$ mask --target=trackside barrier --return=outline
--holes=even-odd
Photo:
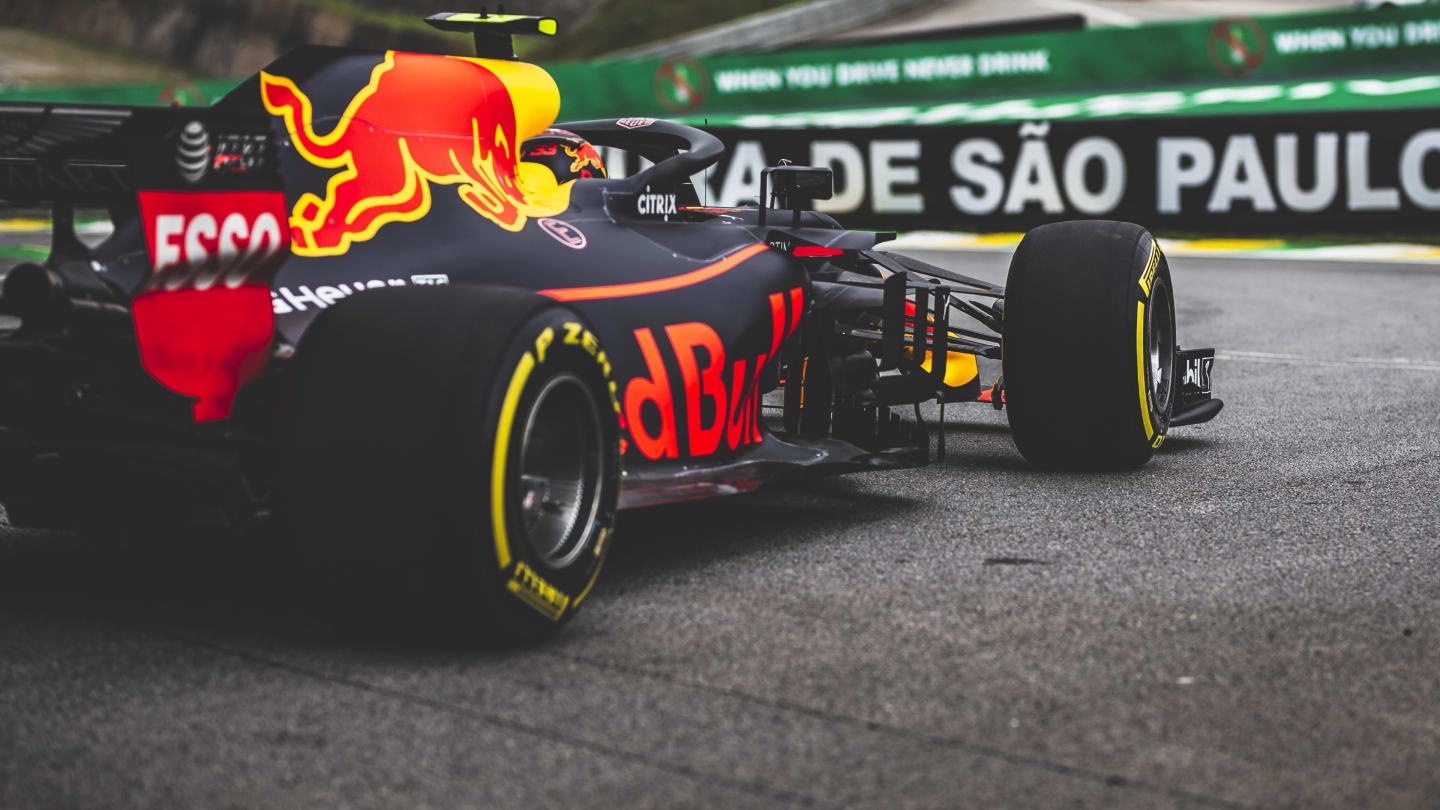
[[[204,106],[212,103],[237,86],[241,78],[186,81],[59,87],[12,88],[0,89],[0,100],[54,102],[73,104],[111,104],[133,106]]]
[[[809,0],[805,2],[785,5],[771,11],[753,14],[699,31],[626,49],[610,55],[615,59],[662,58],[683,54],[697,54],[744,49],[770,49],[805,42],[827,34],[843,31],[917,4],[917,0]]]
[[[1220,234],[1332,233],[1433,236],[1440,199],[1440,122],[1431,109],[1372,111],[1362,116],[1340,113],[1266,114],[1109,120],[1039,121],[960,125],[811,130],[712,130],[730,147],[726,159],[703,179],[709,205],[731,205],[756,194],[760,169],[781,159],[835,169],[835,196],[815,205],[851,227],[908,230],[1021,231],[1049,221],[1091,217],[1134,221],[1155,229]]]
[[[811,50],[548,66],[562,91],[561,120],[651,113],[709,127],[732,148],[723,162],[700,178],[708,204],[728,205],[755,196],[760,170],[782,159],[836,169],[836,196],[816,206],[859,228],[1012,231],[1079,216],[1127,219],[1165,230],[1241,234],[1315,232],[1431,236],[1440,195],[1440,11],[1438,6],[1180,22],[1113,29]],[[112,89],[0,91],[0,98],[135,103],[212,99],[228,89],[229,81],[183,87],[135,86],[118,98]],[[607,155],[616,174],[627,170]]]
[[[1183,21],[1118,28],[811,49],[544,65],[556,79],[562,95],[561,118],[573,120],[627,116],[681,117],[698,123],[709,117],[789,113],[863,106],[955,103],[1043,94],[1152,90],[1194,84],[1241,86],[1289,79],[1409,73],[1440,73],[1440,6],[1424,5],[1399,8]],[[206,103],[239,83],[236,79],[197,82],[190,86],[144,85],[113,87],[0,90],[0,98],[95,103]]]
[[[1041,94],[1140,91],[1196,84],[1240,86],[1288,79],[1409,73],[1440,73],[1440,6],[1424,6],[1156,23],[1135,27],[793,50],[544,65],[562,90],[561,118],[570,120],[641,115],[692,120],[882,105],[940,104]],[[208,103],[239,83],[237,79],[175,84],[0,90],[0,99],[133,104]]]
[[[563,92],[562,116],[576,120],[616,115],[693,116],[957,101],[995,96],[1153,88],[1167,85],[1265,82],[1288,78],[1431,71],[1440,73],[1440,7],[1423,5],[1398,8],[1154,23],[1137,27],[771,52],[752,52],[547,66]]]

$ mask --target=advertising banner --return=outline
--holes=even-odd
[[[1000,95],[1148,88],[1193,82],[1247,82],[1306,76],[1320,77],[1360,73],[1417,72],[1440,66],[1440,8],[1421,5],[1397,8],[1153,23],[1137,27],[769,52],[746,52],[665,59],[546,65],[563,91],[562,117],[574,120],[622,115],[689,116],[933,102]]]
[[[950,123],[946,119],[1007,115],[1029,106],[1036,118],[1178,113],[1187,108],[1234,102],[1309,106],[1416,106],[1415,94],[1440,89],[1440,5],[1420,5],[1371,10],[1351,9],[1315,13],[1148,23],[1143,26],[763,52],[753,51],[660,59],[544,64],[561,91],[560,121],[647,115],[710,124],[765,127],[836,126],[836,118],[868,119],[913,118],[915,123]],[[65,88],[0,89],[0,98],[90,103],[206,105],[240,82],[230,79]]]
[[[707,204],[727,206],[756,195],[760,170],[781,160],[835,169],[835,197],[814,205],[848,226],[905,230],[1021,231],[1045,222],[1077,218],[1123,219],[1168,231],[1245,234],[1306,232],[1432,234],[1440,207],[1440,110],[1373,111],[1361,116],[1332,113],[1064,121],[819,130],[713,130],[731,147],[724,161],[700,179]]]

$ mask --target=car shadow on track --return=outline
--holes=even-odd
[[[474,648],[473,642],[454,642],[439,635],[415,632],[377,603],[367,604],[353,582],[326,582],[301,567],[273,531],[242,539],[197,533],[178,541],[146,541],[118,535],[59,532],[0,526],[0,624],[110,624],[225,643],[241,640],[378,650]],[[914,507],[910,499],[864,492],[855,480],[839,478],[784,485],[753,494],[624,512],[600,589],[613,596],[725,561],[794,544],[821,541],[845,527],[876,520]]]
[[[1012,440],[1008,424],[989,421],[957,421],[952,417],[945,422],[945,459],[933,462],[939,467],[954,470],[955,475],[967,470],[982,470],[994,472],[1021,472],[1034,470],[1019,453]],[[936,451],[932,425],[931,453],[933,459]]]
[[[1004,472],[1095,476],[1096,472],[1083,472],[1069,473],[1041,470],[1029,464],[1014,445],[1009,425],[992,422],[958,422],[952,419],[945,424],[946,458],[936,464],[943,468],[954,468],[958,471],[965,469]],[[1200,436],[1172,433],[1167,436],[1165,444],[1156,456],[1180,456],[1200,452],[1213,452],[1217,444],[1214,440]],[[1129,470],[1107,474],[1126,475]],[[932,437],[932,455],[936,448]]]
[[[188,535],[185,542],[153,542],[117,534],[80,533],[5,527],[0,528],[0,614],[21,621],[115,621],[123,624],[227,627],[239,630],[297,626],[293,612],[298,606],[295,577],[280,563],[230,539],[199,533]]]
[[[617,526],[617,538],[604,572],[605,591],[643,587],[647,581],[782,547],[824,540],[845,528],[886,518],[915,507],[916,501],[901,496],[881,495],[866,490],[856,476],[843,476],[781,485],[746,495],[654,507],[622,513]]]

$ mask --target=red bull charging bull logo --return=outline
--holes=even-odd
[[[267,111],[283,119],[297,153],[318,167],[341,169],[328,180],[324,198],[309,192],[297,199],[290,217],[293,253],[303,256],[343,255],[352,244],[370,239],[387,223],[418,220],[430,212],[432,185],[455,186],[460,199],[480,215],[509,231],[519,231],[529,218],[555,215],[567,208],[570,186],[527,183],[519,169],[520,143],[544,130],[558,114],[559,94],[552,78],[539,67],[525,63],[390,51],[373,70],[368,84],[355,95],[338,121],[325,134],[318,133],[310,99],[288,78],[261,72],[261,95]]]
[[[588,142],[576,149],[566,146],[564,151],[568,157],[572,158],[570,172],[578,175],[582,178],[589,178],[597,176],[604,177],[604,164],[597,150]]]

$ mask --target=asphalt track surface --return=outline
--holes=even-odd
[[[1142,471],[1107,475],[1052,474],[1029,469],[1012,447],[1003,415],[982,406],[949,408],[947,461],[925,469],[850,476],[746,496],[628,513],[602,582],[577,620],[552,643],[520,652],[478,652],[339,634],[285,587],[286,559],[206,537],[167,551],[113,538],[0,529],[0,807],[974,807],[978,808],[1433,807],[1440,805],[1440,417],[1440,268],[1180,258],[1173,261],[1182,341],[1221,348],[1215,384],[1228,406],[1215,424],[1179,431]],[[997,253],[922,256],[1000,279],[1008,259]]]

